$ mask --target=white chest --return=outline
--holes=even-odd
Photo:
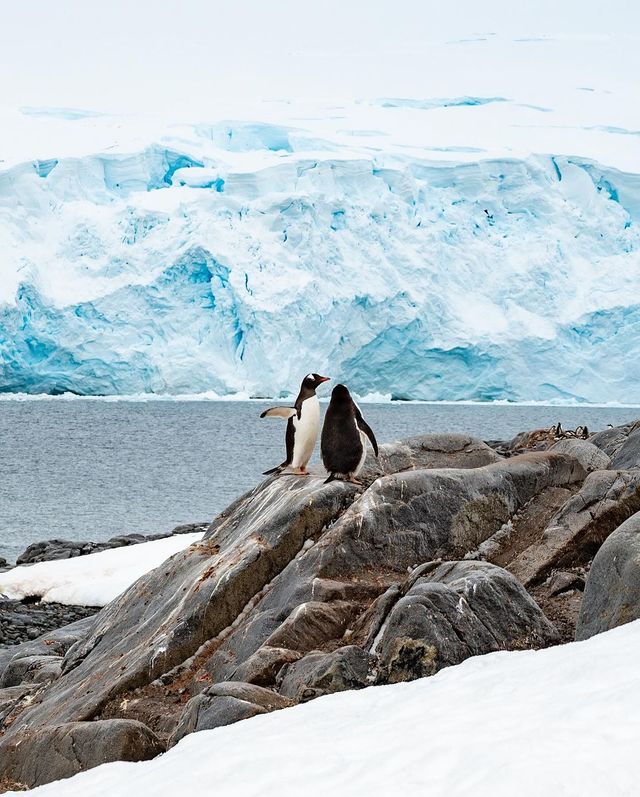
[[[298,467],[307,464],[313,452],[319,431],[320,419],[320,408],[318,398],[314,395],[302,402],[300,417],[294,416],[293,421],[295,432],[292,467]]]

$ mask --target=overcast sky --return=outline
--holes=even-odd
[[[539,0],[532,2],[509,0],[451,0],[443,4],[422,0],[325,0],[314,2],[283,0],[218,1],[214,0],[55,0],[4,0],[0,4],[1,47],[0,52],[0,106],[45,105],[127,110],[179,105],[200,97],[204,100],[298,97],[348,97],[428,94],[421,58],[434,42],[493,32],[504,38],[539,34],[598,36],[619,30],[630,36],[640,36],[640,4],[634,0]],[[446,62],[437,64],[440,69],[455,68]],[[624,54],[615,69],[624,70]],[[483,54],[478,49],[479,69]]]

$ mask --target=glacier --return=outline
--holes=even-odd
[[[0,158],[0,392],[96,395],[150,394],[286,397],[312,369],[347,383],[355,393],[405,400],[533,401],[640,404],[640,168],[640,107],[631,84],[597,85],[587,67],[599,52],[601,72],[610,78],[612,41],[601,39],[499,39],[448,42],[454,53],[493,47],[509,57],[526,50],[513,75],[498,64],[489,81],[468,75],[438,76],[430,93],[329,101],[294,99],[248,104],[224,101],[175,121],[175,112],[136,115],[40,105],[0,111],[2,128],[10,132]],[[532,47],[548,54],[555,83],[541,75],[526,86],[520,82]],[[583,72],[563,76],[558,66],[573,59]]]

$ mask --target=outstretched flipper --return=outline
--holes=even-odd
[[[264,411],[260,414],[260,418],[269,417],[280,417],[284,419],[288,419],[292,417],[298,413],[295,407],[283,407],[273,407],[268,409]]]
[[[373,431],[364,419],[358,406],[354,401],[356,420],[359,429],[366,434],[370,441],[376,457],[378,456],[378,445]]]

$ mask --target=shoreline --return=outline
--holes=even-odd
[[[277,397],[253,397],[243,393],[231,394],[223,396],[210,392],[187,394],[124,394],[102,395],[81,395],[70,393],[55,395],[43,393],[34,394],[19,392],[14,393],[0,392],[0,402],[75,401],[90,401],[110,403],[123,402],[137,403],[156,402],[176,403],[183,402],[248,403],[285,402],[295,397],[293,393]],[[561,409],[582,408],[605,409],[640,409],[640,403],[624,403],[616,402],[598,403],[566,401],[546,401],[538,400],[512,401],[505,399],[498,399],[491,401],[479,401],[470,399],[450,400],[394,399],[389,395],[375,394],[353,395],[360,403],[395,406],[415,405],[438,406],[509,407],[545,407]],[[319,397],[320,403],[329,403],[329,397]]]

